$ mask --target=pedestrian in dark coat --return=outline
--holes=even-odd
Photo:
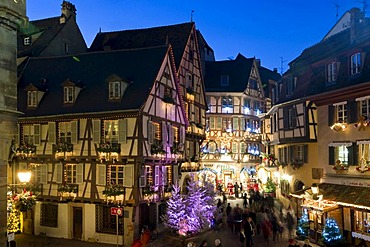
[[[252,245],[252,239],[254,235],[254,229],[252,224],[252,220],[251,217],[247,217],[247,219],[244,223],[244,233],[246,241],[246,247],[251,247]]]
[[[245,209],[248,205],[247,197],[247,193],[244,193],[243,196],[243,206]]]

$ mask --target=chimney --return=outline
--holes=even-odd
[[[75,19],[76,14],[76,10],[75,5],[70,2],[66,1],[63,1],[62,6],[61,4],[62,8],[61,11],[60,24],[62,24],[66,22],[66,20],[68,20],[70,16],[73,16]]]
[[[278,73],[278,69],[277,68],[273,68],[273,72],[276,73]]]
[[[259,59],[255,59],[257,66],[260,67],[261,65],[261,60]]]
[[[361,9],[356,8],[352,8],[349,12],[350,12],[350,42],[352,43],[354,42],[358,31],[358,27],[359,23],[363,20],[362,14],[360,10]]]

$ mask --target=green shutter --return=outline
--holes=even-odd
[[[105,186],[106,184],[106,165],[101,164],[97,164],[96,169],[96,177],[97,185]]]
[[[335,165],[335,147],[329,147],[329,165]]]
[[[121,143],[127,143],[127,120],[126,118],[124,119],[120,119],[118,120],[118,124],[119,136],[118,136],[120,144]]]
[[[331,126],[334,124],[335,120],[335,107],[333,105],[329,105],[328,108],[328,125]]]
[[[239,130],[239,118],[238,117],[234,117],[233,120],[233,131]]]
[[[352,145],[347,147],[348,153],[348,165],[357,165],[358,161],[358,157],[357,159],[358,153],[358,149],[356,143],[352,143]]]
[[[51,144],[55,144],[56,142],[56,127],[55,122],[49,122],[48,125],[48,142]]]
[[[222,129],[222,117],[217,117],[216,129],[218,130]]]
[[[96,120],[92,120],[93,134],[93,142],[96,143],[100,143],[101,141],[101,120],[97,119]]]
[[[358,121],[358,103],[354,100],[352,100],[347,102],[347,109],[348,119],[348,123],[357,123]]]
[[[78,184],[82,184],[83,182],[84,177],[83,170],[83,165],[82,163],[78,163],[77,165],[76,163],[76,183]]]
[[[77,144],[78,140],[78,122],[76,121],[71,121],[71,143],[73,144]]]
[[[34,131],[34,145],[40,145],[41,143],[41,125],[39,124],[35,124],[33,125]]]
[[[133,187],[134,183],[134,167],[131,165],[127,165],[125,166],[124,167],[124,181],[123,183],[124,187]]]
[[[55,181],[60,184],[63,182],[63,165],[62,163],[59,163],[55,164],[55,173],[54,173],[56,178]]]

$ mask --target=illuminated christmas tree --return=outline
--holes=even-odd
[[[323,230],[322,237],[323,235],[323,242],[328,246],[339,246],[345,242],[338,226],[335,220],[331,218],[327,218],[326,221],[325,226]]]
[[[307,238],[308,236],[309,225],[309,221],[307,211],[305,208],[303,211],[302,217],[301,217],[298,222],[296,234],[297,234],[298,239],[303,240]]]
[[[12,208],[9,213],[8,211],[7,225],[7,229],[8,233],[16,233],[20,231],[20,214],[19,210],[16,209],[14,205],[12,205]]]
[[[172,188],[172,195],[169,199],[167,203],[167,213],[162,217],[163,223],[166,227],[173,229],[177,231],[180,230],[180,222],[182,222],[186,217],[185,210],[185,206],[184,199],[180,192],[180,188],[176,183]]]

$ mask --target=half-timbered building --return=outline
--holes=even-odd
[[[96,36],[89,50],[94,51],[129,49],[162,45],[171,44],[174,52],[174,59],[177,70],[177,75],[180,85],[180,91],[189,125],[186,130],[186,134],[185,155],[183,160],[179,161],[181,166],[181,173],[199,171],[200,166],[199,155],[199,148],[200,144],[205,138],[205,116],[206,106],[204,85],[200,57],[197,32],[194,22],[173,25],[151,28],[110,32],[99,32]],[[184,185],[183,181],[187,176],[181,176],[181,184]],[[207,48],[206,54],[213,53],[211,49]]]
[[[18,109],[25,114],[19,118],[19,135],[17,139],[18,147],[13,162],[12,169],[28,169],[33,172],[32,179],[33,184],[39,186],[40,191],[34,213],[34,234],[44,233],[48,236],[116,244],[116,227],[118,223],[118,244],[131,245],[141,225],[156,225],[165,205],[163,199],[169,195],[168,189],[178,178],[178,160],[183,159],[187,119],[185,113],[171,46],[159,46],[154,48],[93,52],[72,56],[66,56],[51,58],[31,58],[22,73],[18,87]],[[111,212],[120,215],[117,219]]]
[[[369,20],[359,9],[355,8],[346,12],[343,16],[321,41],[315,45],[304,50],[301,55],[290,64],[291,70],[286,76],[291,76],[295,90],[306,92],[300,94],[301,98],[297,97],[297,103],[293,101],[281,102],[281,107],[305,103],[306,109],[302,115],[296,106],[296,124],[300,126],[300,114],[307,124],[303,130],[308,131],[306,137],[309,141],[317,139],[316,148],[312,150],[313,144],[308,146],[308,163],[311,170],[302,170],[306,164],[298,170],[292,171],[291,175],[295,178],[307,176],[304,181],[307,188],[291,193],[297,199],[298,209],[302,206],[309,213],[309,239],[315,243],[321,240],[326,218],[334,218],[349,245],[357,245],[361,240],[370,241],[369,229],[370,205],[368,198],[370,182],[368,173],[369,169],[369,105],[370,58],[369,53],[370,43],[368,39],[370,32]],[[320,177],[319,184],[310,186],[307,181],[315,182]],[[284,161],[285,149],[279,155],[279,160]],[[285,82],[287,93],[290,89],[290,80]],[[287,120],[289,126],[291,117],[288,109]],[[279,123],[285,123],[283,118]]]
[[[203,167],[202,172],[206,178],[217,184],[222,184],[225,190],[228,184],[232,186],[235,182],[242,183],[246,188],[248,180],[248,170],[260,162],[260,155],[262,150],[261,137],[261,122],[259,115],[265,112],[265,108],[266,104],[257,62],[254,58],[246,58],[239,53],[235,60],[231,60],[211,62],[206,62],[206,69],[205,80],[208,109],[206,116],[206,139],[203,143],[201,149],[202,165]]]

